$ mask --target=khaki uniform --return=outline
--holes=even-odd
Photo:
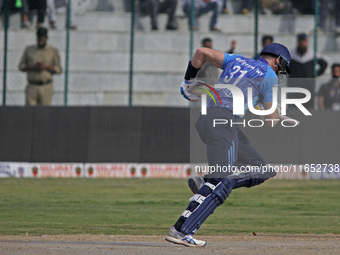
[[[52,100],[53,90],[53,82],[52,75],[61,73],[60,59],[59,55],[58,50],[47,45],[43,48],[39,48],[35,45],[26,48],[19,64],[19,70],[24,71],[26,67],[38,63],[45,63],[55,68],[55,72],[53,73],[47,70],[37,71],[27,71],[27,79],[28,83],[25,91],[26,93],[26,105],[50,105]]]

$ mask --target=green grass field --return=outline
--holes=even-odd
[[[191,195],[184,179],[11,179],[0,179],[0,235],[18,235],[27,234],[31,235],[56,234],[117,234],[148,235],[165,235],[170,227],[184,210]],[[211,235],[226,235],[260,233],[270,233],[287,234],[292,233],[317,234],[340,233],[340,180],[301,181],[294,180],[271,180],[259,186],[249,189],[245,188],[234,190],[226,202],[215,211],[201,227],[198,234]]]

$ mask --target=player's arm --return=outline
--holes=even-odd
[[[197,84],[195,79],[198,72],[203,65],[207,62],[217,67],[222,68],[224,62],[225,54],[226,53],[206,48],[200,48],[196,50],[196,51],[191,61],[189,61],[187,69],[185,75],[185,81],[181,85],[180,89],[182,96],[186,99],[190,101],[197,101],[200,97],[191,93],[191,89]]]
[[[191,63],[193,66],[194,67],[198,69],[200,68],[207,62],[219,68],[222,68],[224,60],[225,54],[224,56],[224,52],[219,51],[207,48],[200,48],[198,49],[197,49],[192,59]]]
[[[279,112],[276,108],[274,112],[270,114],[265,116],[265,119],[268,120],[266,123],[268,126],[273,127],[278,123],[279,119]],[[271,108],[272,106],[272,102],[264,102],[263,105],[264,109],[267,110]]]

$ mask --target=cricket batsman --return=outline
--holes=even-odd
[[[175,224],[171,227],[165,239],[170,242],[187,246],[202,247],[206,245],[206,241],[195,239],[193,236],[210,214],[227,199],[233,189],[241,187],[253,187],[276,175],[275,170],[261,171],[261,167],[267,165],[263,158],[250,143],[248,139],[236,125],[215,125],[215,119],[227,119],[228,123],[235,122],[242,116],[233,114],[233,101],[235,97],[231,91],[225,88],[217,89],[222,102],[220,106],[215,105],[212,98],[207,99],[207,115],[201,115],[196,124],[196,128],[201,139],[206,145],[208,162],[209,166],[219,166],[219,169],[234,167],[239,167],[243,165],[257,166],[260,171],[211,173],[200,179],[189,178],[189,186],[195,194],[190,198],[190,202]],[[273,43],[266,46],[260,54],[261,58],[257,60],[247,58],[240,55],[226,53],[207,48],[201,48],[197,49],[192,59],[189,63],[185,75],[185,80],[181,86],[181,93],[187,100],[196,101],[200,97],[190,91],[200,83],[195,78],[201,67],[207,62],[223,70],[217,84],[231,84],[237,87],[243,92],[245,112],[248,108],[248,88],[252,88],[252,99],[253,107],[261,103],[266,111],[272,109],[274,99],[277,99],[277,94],[273,93],[273,88],[277,87],[279,77],[290,73],[289,65],[291,58],[290,53],[284,45],[277,43]],[[279,110],[275,109],[268,112],[265,118],[267,125],[274,126],[279,120]]]

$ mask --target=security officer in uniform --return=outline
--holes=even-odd
[[[23,55],[19,64],[19,70],[27,73],[27,79],[28,83],[25,91],[26,93],[26,105],[51,105],[52,98],[53,94],[53,83],[52,74],[60,74],[62,70],[61,71],[60,60],[58,50],[47,45],[48,35],[48,31],[45,27],[40,27],[37,31],[37,45],[28,46],[25,50]]]

